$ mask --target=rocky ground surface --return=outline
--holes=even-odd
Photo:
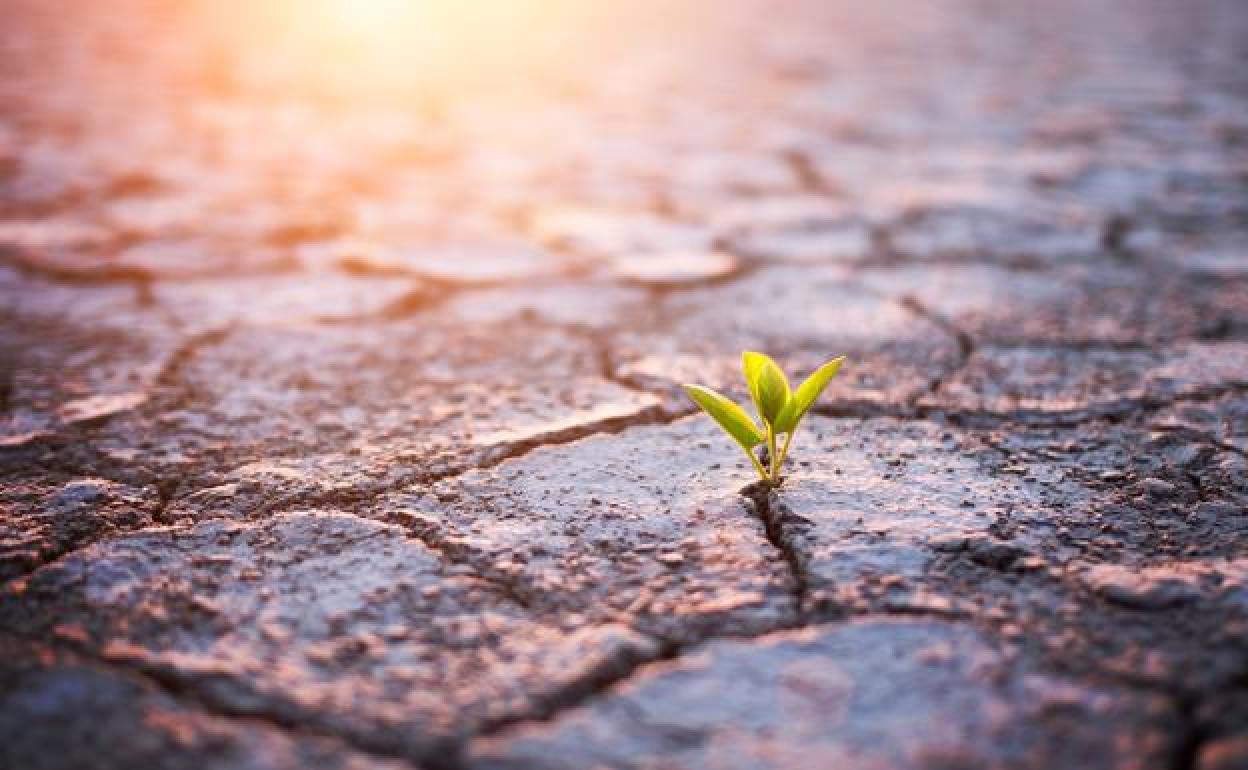
[[[1088,768],[1228,770],[1248,768],[1248,13],[1238,0],[1012,3],[763,1],[426,3],[424,49],[398,19],[364,22],[339,1],[296,2],[0,2],[0,578],[0,766],[6,770],[176,768],[464,770],[842,768]],[[798,437],[785,486],[770,496],[748,488],[750,464],[678,391],[690,379],[742,394],[737,367],[742,349],[765,349],[799,374],[837,353],[850,360]]]

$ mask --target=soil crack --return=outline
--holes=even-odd
[[[760,481],[745,486],[741,491],[754,515],[762,522],[768,542],[781,556],[787,565],[794,583],[793,592],[800,625],[807,611],[810,588],[810,583],[805,566],[805,561],[796,544],[799,533],[792,531],[799,525],[799,521],[778,499],[779,492],[768,487]]]

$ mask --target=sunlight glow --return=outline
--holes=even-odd
[[[329,24],[338,27],[344,34],[369,37],[384,34],[387,29],[403,26],[420,10],[429,7],[430,3],[413,2],[409,0],[321,0],[319,12],[315,5],[310,9],[313,16],[320,16]]]
[[[564,0],[273,0],[267,3],[235,1],[201,5],[202,28],[209,30],[221,49],[221,56],[243,79],[331,92],[448,91],[474,87],[486,82],[521,82],[557,65],[572,66],[581,54],[593,53],[584,33],[601,6]]]

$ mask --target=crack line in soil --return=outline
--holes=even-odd
[[[141,268],[112,265],[89,268],[60,267],[24,254],[22,248],[8,244],[0,244],[0,263],[14,270],[24,277],[39,279],[59,285],[82,286],[132,285],[137,288],[154,279],[151,272]],[[114,251],[126,245],[121,238],[110,245],[108,250]]]
[[[954,338],[958,349],[958,360],[953,369],[934,379],[929,388],[929,393],[934,394],[939,391],[945,379],[956,374],[967,365],[976,349],[976,343],[972,336],[950,319],[926,305],[913,295],[904,295],[897,300],[901,306],[939,327]]]
[[[279,701],[259,708],[239,708],[170,664],[120,657],[107,657],[83,643],[61,640],[54,643],[15,633],[16,638],[67,650],[100,666],[139,678],[179,702],[187,703],[213,717],[226,720],[259,722],[285,734],[331,740],[357,752],[380,758],[401,760],[434,770],[464,770],[464,751],[475,740],[492,736],[520,724],[550,722],[566,712],[580,708],[637,675],[639,671],[653,664],[678,659],[692,649],[720,640],[754,640],[775,633],[804,627],[806,623],[797,620],[746,635],[706,635],[690,641],[660,639],[640,631],[659,643],[654,653],[621,655],[604,660],[552,692],[532,696],[532,708],[485,719],[457,736],[431,740],[429,746],[420,750],[407,750],[384,735],[372,737],[349,730],[317,725],[318,718],[291,701],[269,694]],[[227,675],[222,675],[222,682],[250,689]]]
[[[1187,695],[1180,695],[1172,697],[1175,711],[1182,724],[1181,731],[1170,766],[1171,770],[1194,770],[1202,747],[1209,737],[1208,732],[1204,726],[1200,724],[1196,717],[1199,701],[1198,697]]]
[[[741,493],[754,516],[763,524],[767,540],[786,563],[794,584],[793,593],[799,621],[804,617],[809,590],[809,581],[804,562],[794,543],[795,533],[787,531],[791,514],[778,500],[778,493],[760,482],[753,482],[742,489]]]
[[[538,699],[535,708],[526,712],[500,716],[486,722],[474,732],[473,739],[491,736],[517,724],[536,722],[550,722],[561,714],[583,706],[595,698],[606,694],[610,689],[630,679],[642,669],[652,664],[679,658],[690,648],[706,642],[708,638],[692,642],[683,643],[672,640],[659,640],[658,650],[652,655],[631,655],[604,661],[558,690]]]
[[[203,349],[221,343],[238,328],[238,324],[228,323],[221,326],[191,334],[172,352],[152,381],[151,389],[171,387],[185,366]]]
[[[549,431],[516,441],[503,443],[485,450],[485,457],[474,469],[487,469],[495,467],[509,460],[517,459],[539,449],[567,444],[595,436],[617,434],[629,428],[656,425],[670,424],[684,415],[672,415],[659,404],[652,404],[629,414],[618,415]]]
[[[186,680],[182,673],[169,666],[107,657],[83,643],[35,638],[16,632],[7,632],[14,638],[64,652],[91,664],[141,681],[176,701],[214,718],[232,722],[249,722],[262,724],[277,732],[294,737],[300,736],[331,741],[355,752],[386,760],[397,760],[423,767],[422,758],[372,741],[362,740],[344,732],[315,727],[309,720],[298,714],[286,715],[273,710],[235,708],[220,698],[211,696],[195,683]]]
[[[462,752],[468,741],[498,733],[518,723],[550,720],[562,713],[582,706],[650,664],[678,658],[690,648],[714,640],[734,637],[710,634],[693,642],[663,641],[656,654],[618,657],[602,662],[562,688],[538,699],[535,708],[493,718],[434,756],[413,756],[384,741],[307,728],[307,720],[275,710],[241,710],[201,691],[199,684],[186,681],[180,672],[106,659],[85,652],[103,665],[122,668],[148,680],[172,696],[191,701],[217,716],[260,721],[290,733],[327,737],[370,755],[422,762],[438,770],[462,769]],[[493,448],[479,464],[436,476],[436,481],[478,469],[489,468],[541,448],[647,425],[670,424],[694,410],[673,415],[657,404],[635,412],[564,428]],[[783,504],[765,489],[744,492],[754,514],[763,523],[768,541],[786,561],[793,578],[797,612],[793,621],[744,638],[756,638],[779,631],[843,619],[811,615],[806,610],[810,587]],[[1052,418],[1057,426],[1070,427],[1111,416],[1083,411],[1063,414],[1033,415],[985,412],[944,412],[936,409],[892,410],[882,406],[877,414],[833,404],[816,413],[861,419],[888,415],[902,419],[927,419],[935,413],[950,419],[979,418],[1005,423],[1027,422],[1037,418]],[[236,326],[229,325],[190,336],[168,359],[155,379],[156,385],[169,384],[198,349],[222,341]],[[1147,413],[1180,403],[1206,401],[1245,387],[1231,384],[1163,399],[1145,398],[1125,401],[1110,410],[1116,414]],[[1195,707],[1189,695],[1178,707],[1187,725],[1173,765],[1176,770],[1189,770],[1206,736],[1189,716]],[[974,350],[974,340],[953,324],[907,296],[902,304],[953,334],[958,344],[962,366]],[[638,393],[659,394],[617,375],[606,339],[590,332],[603,378]],[[410,534],[457,562],[452,544],[414,526],[403,526]],[[524,608],[532,605],[514,585],[473,568],[480,578],[505,589],[504,594]],[[281,501],[286,504],[315,503],[316,495],[293,495]],[[359,492],[358,500],[374,499],[390,490],[386,488]],[[1210,444],[1241,454],[1245,451],[1204,435]],[[173,490],[159,488],[163,511],[172,500]],[[86,543],[42,564],[41,568],[92,544]],[[941,388],[940,378],[931,384],[932,393]],[[344,490],[331,493],[341,501]],[[406,477],[397,483],[411,483]]]
[[[420,517],[405,511],[398,511],[382,520],[401,528],[411,537],[442,556],[453,566],[464,566],[470,568],[476,577],[494,588],[504,597],[526,610],[533,611],[536,605],[531,596],[536,592],[522,587],[523,581],[517,581],[512,576],[501,574],[488,568],[488,560],[482,558],[471,548],[442,535],[438,528],[423,521]],[[371,521],[379,520],[356,516]],[[486,561],[485,569],[480,565]]]
[[[898,411],[880,416],[894,416],[900,419],[940,419],[976,428],[996,428],[1017,425],[1032,427],[1061,427],[1072,428],[1106,419],[1120,421],[1129,417],[1144,416],[1179,404],[1208,402],[1224,396],[1248,391],[1248,386],[1237,383],[1229,383],[1163,397],[1146,396],[1124,399],[1080,409],[1044,411],[1036,410],[1016,410],[1011,412],[949,408],[936,405],[918,407],[910,413]],[[829,416],[858,417],[853,412],[826,415]],[[824,414],[827,410],[816,406],[814,410],[815,414]],[[1229,445],[1223,448],[1236,452],[1244,451]],[[1163,425],[1159,429],[1168,430]]]

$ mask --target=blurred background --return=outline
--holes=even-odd
[[[655,234],[671,223],[711,227],[710,237],[732,238],[761,219],[816,220],[830,230],[822,249],[862,256],[861,226],[908,225],[907,218],[958,207],[1026,219],[1042,231],[1041,250],[1095,242],[1106,219],[1146,206],[1174,219],[1194,212],[1205,195],[1231,206],[1244,174],[1242,152],[1231,159],[1218,137],[1243,131],[1243,17],[1230,2],[1001,4],[942,0],[934,3],[747,2],[576,2],[572,0],[178,0],[57,3],[5,0],[2,36],[0,240],[28,257],[74,270],[142,262],[145,268],[197,270],[231,251],[229,270],[263,270],[273,259],[306,261],[299,248],[357,238],[400,249],[433,236],[515,236],[551,245],[615,227],[608,239],[688,246],[690,232]],[[787,199],[764,214],[737,206],[796,194],[814,196],[797,206]],[[172,239],[165,255],[117,248],[154,238]],[[640,212],[662,220],[624,221],[619,216]],[[188,238],[221,239],[191,247]],[[571,258],[601,257],[580,248]]]
[[[627,333],[608,341],[619,373],[646,387],[671,384],[753,344],[792,355],[801,367],[843,351],[880,365],[848,376],[856,399],[892,407],[928,386],[957,354],[912,345],[902,300],[926,286],[986,311],[1024,308],[1019,275],[1056,269],[1016,324],[1050,307],[1065,285],[1129,299],[1096,312],[1079,333],[1131,342],[1141,330],[1112,325],[1137,313],[1141,287],[1189,268],[1217,276],[1242,269],[1248,162],[1246,15],[1234,0],[1016,3],[960,1],[863,3],[791,0],[577,2],[570,0],[125,0],[67,3],[3,0],[0,49],[0,256],[25,310],[10,308],[7,436],[18,442],[56,423],[67,401],[118,396],[121,401],[87,402],[86,414],[134,405],[173,344],[117,372],[119,357],[92,351],[93,310],[62,334],[61,352],[34,353],[51,317],[67,322],[65,304],[86,306],[65,287],[131,287],[189,334],[241,321],[379,315],[429,307],[463,288],[509,287],[469,315],[498,318],[514,309]],[[1238,324],[1239,295],[1191,309],[1214,324]],[[698,290],[751,276],[763,281],[742,295],[698,295]],[[124,349],[149,322],[113,309]],[[781,298],[774,289],[821,282],[833,289]],[[728,309],[691,327],[675,323],[712,304]],[[780,304],[804,313],[806,330],[775,318]],[[965,275],[966,263],[1024,272]],[[918,265],[927,272],[869,273],[863,269]],[[626,299],[629,309],[604,314],[606,297]],[[912,372],[899,392],[886,370]],[[867,289],[888,301],[877,307],[857,298]]]

